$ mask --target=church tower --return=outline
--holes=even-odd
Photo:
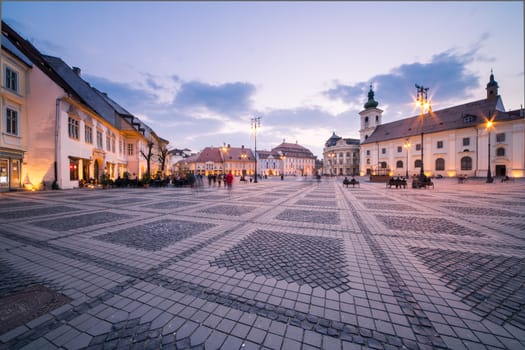
[[[486,86],[487,94],[487,99],[491,99],[499,97],[498,96],[498,90],[499,86],[497,82],[494,79],[494,75],[492,70],[491,68],[491,72],[490,79]]]
[[[360,144],[367,140],[370,135],[375,131],[376,127],[382,123],[382,114],[383,110],[377,108],[378,102],[374,100],[374,92],[372,89],[372,85],[370,85],[370,89],[368,93],[368,101],[364,105],[364,110],[359,112],[360,118],[360,125],[361,127],[359,131],[360,135]]]

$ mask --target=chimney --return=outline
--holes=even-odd
[[[81,75],[81,69],[78,67],[72,67],[73,72],[78,76],[80,77]]]

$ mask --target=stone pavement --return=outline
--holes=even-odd
[[[325,179],[320,183],[289,178],[285,181],[262,180],[257,184],[235,184],[231,195],[223,188],[186,189],[170,188],[47,191],[0,194],[0,301],[4,302],[32,285],[47,289],[66,301],[16,325],[4,320],[0,349],[340,349],[525,349],[525,181],[487,184],[477,179],[461,185],[450,179],[435,179],[435,189],[386,189],[384,184],[370,183],[362,178],[360,188],[343,188],[341,180]]]

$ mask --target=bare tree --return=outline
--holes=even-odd
[[[159,147],[158,160],[160,164],[160,168],[163,175],[164,175],[165,164],[166,162],[169,151],[165,145],[160,145]]]
[[[153,155],[153,150],[154,142],[150,140],[148,140],[147,145],[147,153],[145,152],[141,149],[140,152],[142,156],[146,159],[147,163],[147,168],[146,175],[149,180],[151,177],[150,168],[151,170],[151,159]]]

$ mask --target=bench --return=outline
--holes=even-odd
[[[359,188],[360,187],[360,183],[357,179],[356,181],[353,177],[351,180],[348,180],[346,177],[343,181],[343,185],[347,187],[348,189],[349,185],[352,185],[352,187],[355,187],[356,184]]]
[[[407,186],[407,181],[403,178],[390,178],[388,182],[386,183],[386,187],[391,188],[395,186],[395,188],[406,188]]]
[[[433,190],[434,188],[434,184],[431,180],[430,178],[427,178],[422,181],[418,179],[414,179],[412,183],[412,188],[417,188],[415,189],[423,188],[427,188],[432,187]]]

